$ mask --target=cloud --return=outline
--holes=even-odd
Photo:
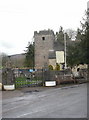
[[[8,49],[15,47],[14,46],[12,43],[4,41],[1,41],[0,43],[0,47],[2,47]]]
[[[1,1],[0,2],[0,42],[0,52],[2,49],[3,53],[5,51],[6,53],[13,54],[22,53],[23,51],[26,47],[28,43],[28,42],[32,41],[32,39],[34,32],[34,31],[38,30],[37,31],[50,28],[54,30],[54,32],[58,31],[60,26],[61,26],[65,29],[70,28],[77,29],[75,28],[80,27],[80,22],[82,18],[84,12],[86,8],[87,0],[66,0],[68,1],[62,0],[36,0],[13,0],[3,0]],[[75,8],[76,6],[76,10]]]
[[[8,55],[18,54],[23,53],[24,53],[25,47],[24,48],[23,43],[21,46],[18,40],[18,42],[10,41],[3,41],[5,40],[1,41],[0,39],[0,50],[1,54],[2,52]]]

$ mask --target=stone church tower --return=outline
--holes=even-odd
[[[54,32],[51,30],[44,30],[42,31],[38,31],[40,32],[35,31],[34,34],[35,49],[35,68],[37,69],[41,69],[48,66],[48,62],[49,52],[51,50],[53,50],[55,38]]]

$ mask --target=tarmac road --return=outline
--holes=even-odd
[[[85,84],[79,84],[81,85],[69,86],[71,87],[55,88],[49,89],[42,91],[28,91],[23,92],[20,96],[6,99],[3,99],[2,106],[2,118],[86,118],[87,116],[87,85]]]

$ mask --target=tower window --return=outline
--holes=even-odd
[[[42,40],[45,40],[45,37],[42,37]]]

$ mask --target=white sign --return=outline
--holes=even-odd
[[[7,90],[14,90],[15,89],[15,85],[4,85],[4,89]]]
[[[56,63],[64,63],[64,51],[56,51]]]
[[[56,86],[56,81],[46,81],[45,84],[45,86]]]

